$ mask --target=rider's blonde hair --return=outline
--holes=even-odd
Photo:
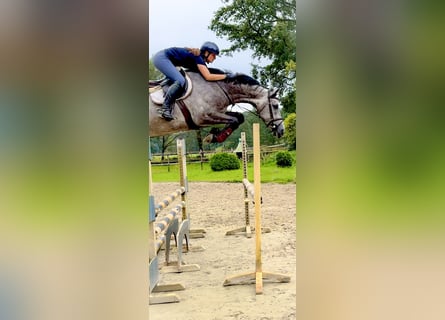
[[[199,56],[200,54],[200,49],[198,48],[186,48],[187,50],[196,56]]]

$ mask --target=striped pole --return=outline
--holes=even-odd
[[[242,132],[241,135],[242,150],[243,172],[243,183],[245,179],[247,182],[248,180],[248,173],[247,168],[248,158],[245,132]],[[251,238],[250,227],[249,206],[248,190],[246,186],[244,184],[244,197],[245,213],[246,227],[246,231],[247,237]]]
[[[157,220],[156,223],[155,228],[154,226],[155,233],[159,234],[175,219],[176,219],[178,214],[182,209],[185,205],[185,203],[181,203],[174,208],[166,215],[160,220]]]
[[[155,208],[156,216],[157,216],[159,212],[160,212],[171,204],[172,202],[186,191],[185,187],[181,187],[171,194],[169,195],[157,204],[156,204]]]

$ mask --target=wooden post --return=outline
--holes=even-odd
[[[180,283],[165,285],[159,285],[160,277],[157,252],[156,247],[156,238],[154,229],[155,215],[156,217],[155,211],[154,198],[152,194],[152,178],[151,165],[150,142],[149,140],[149,148],[148,180],[149,205],[149,231],[148,229],[149,237],[148,241],[149,249],[149,272],[148,270],[149,278],[149,304],[170,303],[179,302],[179,297],[175,294],[166,294],[159,296],[153,296],[151,292],[160,292],[182,290],[186,288]]]
[[[189,245],[190,231],[190,216],[186,210],[186,197],[188,190],[188,183],[187,179],[185,141],[183,138],[177,138],[177,151],[179,171],[180,189],[180,193],[182,202],[181,206],[177,206],[182,213],[181,223],[176,225],[172,224],[172,229],[167,229],[168,233],[166,233],[165,241],[166,247],[166,260],[164,265],[161,270],[162,273],[169,273],[174,272],[174,273],[190,271],[197,271],[201,269],[198,264],[185,264],[182,259],[183,250],[190,251],[191,249]],[[170,242],[170,238],[169,234],[173,233],[176,234],[177,246],[177,251],[178,257],[177,261],[169,262]],[[169,201],[172,195],[169,197],[164,199],[163,203],[169,204]],[[193,251],[203,250],[202,247],[196,247]],[[185,240],[185,249],[183,246],[183,240]],[[161,202],[158,206],[162,206]],[[171,216],[175,216],[174,212]]]
[[[185,140],[182,138],[177,138],[177,145],[178,163],[180,174],[180,186],[185,188],[185,192],[181,196],[181,200],[186,203],[186,195],[188,191],[188,181],[186,165],[186,153]],[[204,234],[207,232],[203,229],[188,229],[188,236],[191,238],[205,238]],[[185,206],[182,211],[182,217],[183,221],[188,220],[190,221],[190,216],[187,212]],[[203,247],[196,247],[192,250],[203,250]],[[188,246],[187,249],[188,251]]]
[[[262,267],[261,244],[261,187],[261,175],[260,171],[261,163],[260,147],[259,124],[253,124],[254,152],[254,180],[255,216],[255,226],[256,248],[255,252],[256,256],[255,263],[255,272],[241,274],[227,278],[226,279],[223,284],[224,286],[246,284],[256,283],[256,294],[263,294],[263,280],[281,282],[290,282],[290,277],[286,275],[277,273],[263,272]]]
[[[253,125],[253,140],[254,162],[254,183],[255,193],[254,197],[255,203],[255,230],[257,230],[255,234],[256,236],[256,293],[261,295],[263,290],[262,277],[262,271],[261,248],[261,175],[260,170],[261,170],[260,147],[259,126],[258,122]]]
[[[245,132],[241,132],[241,142],[243,169],[243,175],[244,199],[245,221],[245,226],[231,230],[226,232],[226,235],[236,235],[240,233],[244,233],[248,239],[252,237],[252,231],[255,231],[255,225],[253,228],[250,224],[250,219],[249,204],[250,202],[249,195],[254,199],[254,186],[249,182],[248,177],[248,170],[247,166],[248,162],[248,155],[247,150],[246,137]],[[270,233],[271,229],[266,227],[262,227],[262,233]]]
[[[186,195],[188,191],[188,184],[187,177],[186,162],[185,143],[183,138],[178,138],[177,141],[177,145],[178,163],[180,175],[180,187],[186,188],[185,189],[185,193],[184,191],[181,195],[181,199],[185,204],[186,202]],[[186,220],[188,218],[185,205],[182,209],[182,220]]]

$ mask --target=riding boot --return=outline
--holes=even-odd
[[[171,85],[166,94],[163,105],[161,109],[161,117],[168,121],[170,121],[174,119],[172,115],[172,111],[175,101],[179,96],[181,93],[183,89],[179,82],[176,81]]]

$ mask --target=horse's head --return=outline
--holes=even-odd
[[[279,89],[275,89],[269,90],[265,89],[263,90],[267,92],[262,99],[258,100],[257,105],[257,111],[260,117],[275,136],[279,138],[283,136],[284,132],[283,118],[282,118],[279,107],[279,101],[277,95]]]
[[[233,85],[231,89],[232,98],[236,102],[247,102],[255,107],[259,116],[276,137],[280,138],[284,133],[283,119],[280,113],[278,95],[277,97],[278,89],[273,89],[269,90],[260,85],[258,81],[249,76],[242,74],[235,75],[237,76],[225,81]],[[239,84],[239,88],[235,86]]]

